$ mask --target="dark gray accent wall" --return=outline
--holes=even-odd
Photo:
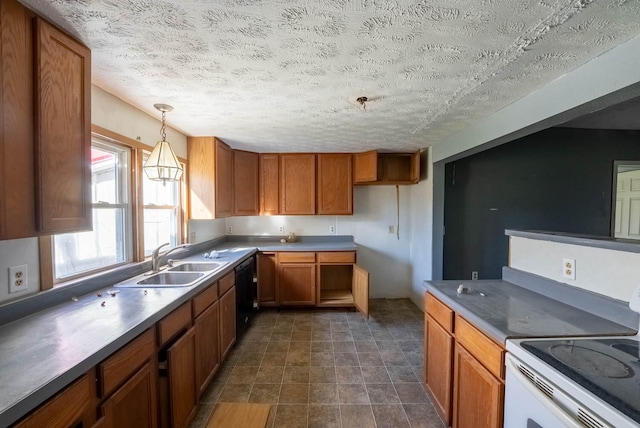
[[[551,128],[446,164],[444,178],[444,210],[443,279],[469,279],[472,271],[478,271],[480,280],[501,278],[501,267],[508,265],[508,239],[504,229],[532,229],[605,236],[610,234],[612,169],[613,160],[640,159],[640,131],[620,131],[559,128]]]

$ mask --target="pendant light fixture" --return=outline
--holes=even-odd
[[[155,181],[162,181],[165,186],[167,181],[178,181],[183,173],[183,169],[169,143],[166,139],[165,114],[173,110],[172,106],[165,104],[154,104],[155,108],[162,112],[162,121],[161,134],[162,140],[158,141],[156,145],[145,163],[143,168],[148,178]]]

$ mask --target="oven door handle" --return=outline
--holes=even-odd
[[[572,417],[545,394],[532,384],[530,379],[521,373],[514,362],[511,356],[507,353],[506,364],[506,368],[515,376],[517,381],[525,387],[537,400],[541,404],[556,416],[566,427],[573,428],[584,428],[584,425],[580,424]]]

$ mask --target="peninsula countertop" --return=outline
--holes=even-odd
[[[355,251],[357,246],[350,237],[329,240],[304,237],[293,243],[281,243],[273,238],[253,240],[226,237],[224,241],[218,242],[207,251],[216,250],[218,255],[217,261],[229,261],[224,268],[194,286],[186,287],[146,288],[126,288],[107,286],[36,312],[0,326],[0,427],[8,426],[32,410],[184,303],[193,298],[210,284],[231,272],[236,265],[257,251]],[[184,259],[204,262],[203,252]],[[112,298],[106,291],[112,289],[119,292]]]
[[[440,281],[426,281],[427,290],[457,313],[465,318],[497,342],[504,345],[507,338],[567,336],[628,335],[636,334],[637,330],[615,322],[504,280],[457,280],[444,280]],[[460,284],[469,290],[465,293],[457,293]]]

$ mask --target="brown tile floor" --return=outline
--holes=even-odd
[[[190,428],[203,428],[217,402],[251,402],[272,404],[269,427],[355,427],[359,428],[382,427],[444,428],[423,388],[423,313],[408,299],[373,299],[370,303],[370,317],[367,321],[358,312],[340,311],[260,311],[249,330],[233,350],[202,397],[198,412]]]

